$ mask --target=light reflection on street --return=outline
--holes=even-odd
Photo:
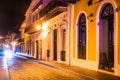
[[[6,59],[4,55],[0,55],[0,80],[9,80],[7,74],[8,76],[8,70],[7,63]],[[0,51],[0,54],[2,54],[4,53]]]
[[[5,57],[0,56],[0,62],[1,64],[0,67],[1,65],[3,69],[6,69],[6,65],[7,66]]]

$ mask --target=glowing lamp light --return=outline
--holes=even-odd
[[[14,42],[11,42],[12,47],[13,46],[17,45],[16,41],[12,41]]]
[[[41,29],[42,30],[41,35],[42,38],[45,38],[47,35],[49,31],[49,30],[48,26],[49,28],[49,23],[48,22],[44,22],[43,24],[42,22],[42,27],[40,26],[36,26],[36,29],[39,30]]]
[[[46,22],[42,24],[43,28],[44,31],[48,30],[49,23],[47,22]]]
[[[39,30],[41,29],[41,26],[36,26],[36,29]]]

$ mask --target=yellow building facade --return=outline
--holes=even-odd
[[[119,75],[120,77],[120,48],[119,43],[120,35],[119,30],[120,8],[120,1],[118,0],[79,0],[81,1],[77,1],[73,6],[73,10],[74,14],[71,16],[74,16],[74,18],[72,22],[73,26],[71,30],[72,34],[71,39],[72,39],[71,43],[72,45],[71,56],[71,64],[74,65],[94,70],[101,70],[105,71],[112,72],[116,75]]]

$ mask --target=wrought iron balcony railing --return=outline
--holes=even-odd
[[[39,6],[43,4],[43,0],[40,0],[35,6],[32,10],[34,12]]]
[[[25,33],[26,32],[30,34],[32,34],[36,31],[37,31],[35,27],[35,23],[34,23],[30,25],[25,29]]]
[[[42,9],[39,13],[40,18],[46,15],[56,8],[61,7],[67,7],[67,3],[63,0],[52,0],[49,4]],[[63,11],[59,11],[58,13],[62,12]],[[55,14],[56,14],[56,13],[55,12]]]

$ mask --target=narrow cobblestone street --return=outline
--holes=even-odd
[[[101,72],[89,70],[81,68],[76,67],[74,66],[70,66],[63,64],[58,63],[53,61],[51,62],[44,61],[33,59],[35,58],[26,55],[16,54],[12,54],[8,56],[2,55],[0,57],[0,62],[1,60],[0,67],[0,80],[120,80],[120,77],[114,75],[101,73]]]
[[[120,22],[120,0],[0,0],[0,80],[120,80]]]
[[[29,60],[18,57],[14,55],[15,56],[9,57],[8,56],[7,61],[9,72],[9,73],[11,80],[83,80],[83,79],[79,77],[63,71],[52,68],[44,65],[33,62],[32,62]]]

